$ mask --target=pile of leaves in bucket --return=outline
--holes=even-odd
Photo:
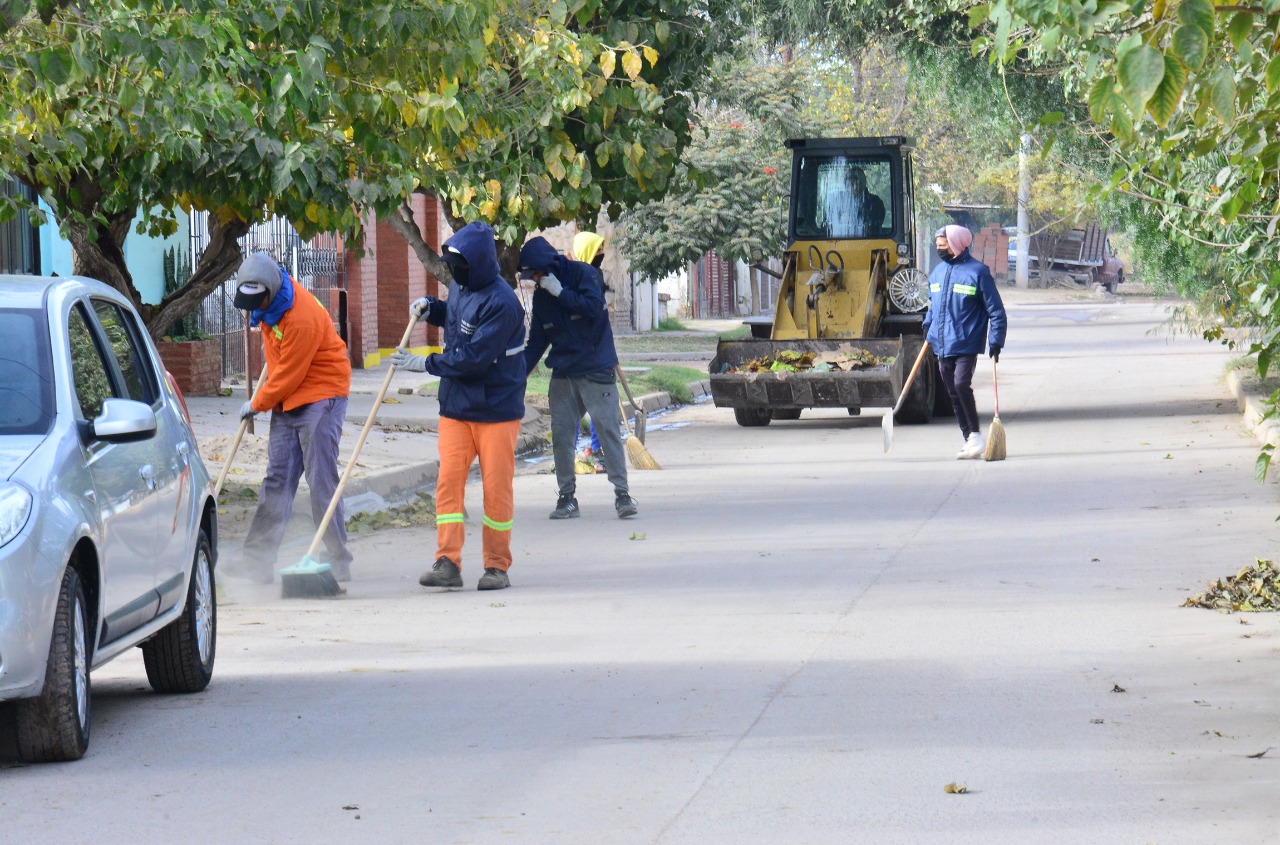
[[[849,344],[844,344],[834,350],[817,353],[792,350],[780,350],[773,354],[751,359],[734,368],[730,368],[726,372],[820,372],[845,371],[890,365],[895,360],[893,356],[880,357],[869,351]]]
[[[1222,613],[1240,612],[1264,612],[1280,610],[1280,566],[1268,559],[1257,559],[1256,565],[1243,568],[1233,577],[1221,579],[1211,585],[1205,593],[1186,599],[1183,607],[1198,607],[1217,610]]]
[[[346,521],[348,532],[356,533],[392,527],[403,528],[418,526],[435,526],[436,517],[434,500],[431,496],[419,493],[417,498],[407,503],[382,511],[356,513]]]

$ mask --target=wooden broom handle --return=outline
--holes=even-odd
[[[993,368],[993,382],[994,404],[994,416],[999,418],[998,396],[997,360],[993,358],[992,360]]]
[[[356,464],[357,459],[371,429],[396,369],[393,363],[389,368],[349,460],[336,488],[332,498],[306,554],[308,558],[313,557],[323,540],[323,536],[336,510],[347,482]],[[409,342],[411,334],[419,318],[417,314],[413,313],[398,347],[406,347]]]
[[[235,456],[250,423],[250,417],[243,417],[227,458],[216,482],[213,499],[215,503],[221,492]],[[257,384],[250,401],[256,397],[266,376],[267,369],[265,361]]]
[[[637,414],[644,413],[642,408],[638,404],[635,399],[630,388],[629,383],[619,363],[615,368],[628,398]]]
[[[901,408],[904,402],[910,387],[921,365],[925,358],[926,353],[929,348],[929,343],[924,340],[920,351],[908,376],[904,384],[900,395],[893,408],[892,412],[895,416]]]

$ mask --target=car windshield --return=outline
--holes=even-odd
[[[54,416],[54,396],[50,347],[44,311],[0,308],[0,435],[45,434],[50,430]]]

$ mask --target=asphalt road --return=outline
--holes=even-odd
[[[95,673],[94,737],[87,758],[74,764],[0,769],[0,842],[545,843],[1236,843],[1273,841],[1280,816],[1280,624],[1274,615],[1228,616],[1179,606],[1190,593],[1273,552],[1280,495],[1252,478],[1257,449],[1221,380],[1226,350],[1159,332],[1160,306],[1133,301],[1014,307],[1000,384],[1009,459],[999,463],[954,461],[960,435],[951,420],[897,429],[893,452],[882,454],[879,417],[822,414],[757,430],[736,427],[730,411],[693,405],[650,425],[648,448],[665,469],[631,474],[640,517],[617,521],[604,477],[580,478],[581,520],[550,522],[555,480],[546,473],[518,477],[512,590],[477,593],[480,499],[473,489],[463,592],[425,592],[415,580],[432,559],[432,532],[405,528],[356,540],[356,579],[343,599],[280,601],[278,589],[226,581],[214,684],[200,696],[153,695],[136,654]],[[990,370],[979,374],[980,408],[990,411]]]

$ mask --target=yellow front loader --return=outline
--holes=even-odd
[[[788,243],[783,259],[782,281],[771,321],[750,320],[752,339],[721,342],[709,369],[714,405],[733,408],[740,426],[763,426],[774,420],[798,419],[804,408],[844,408],[856,416],[863,406],[893,406],[923,341],[921,324],[929,302],[925,274],[916,267],[914,212],[910,139],[897,137],[789,140],[793,154]],[[934,411],[936,366],[931,352],[895,419],[905,423],[927,423]]]

